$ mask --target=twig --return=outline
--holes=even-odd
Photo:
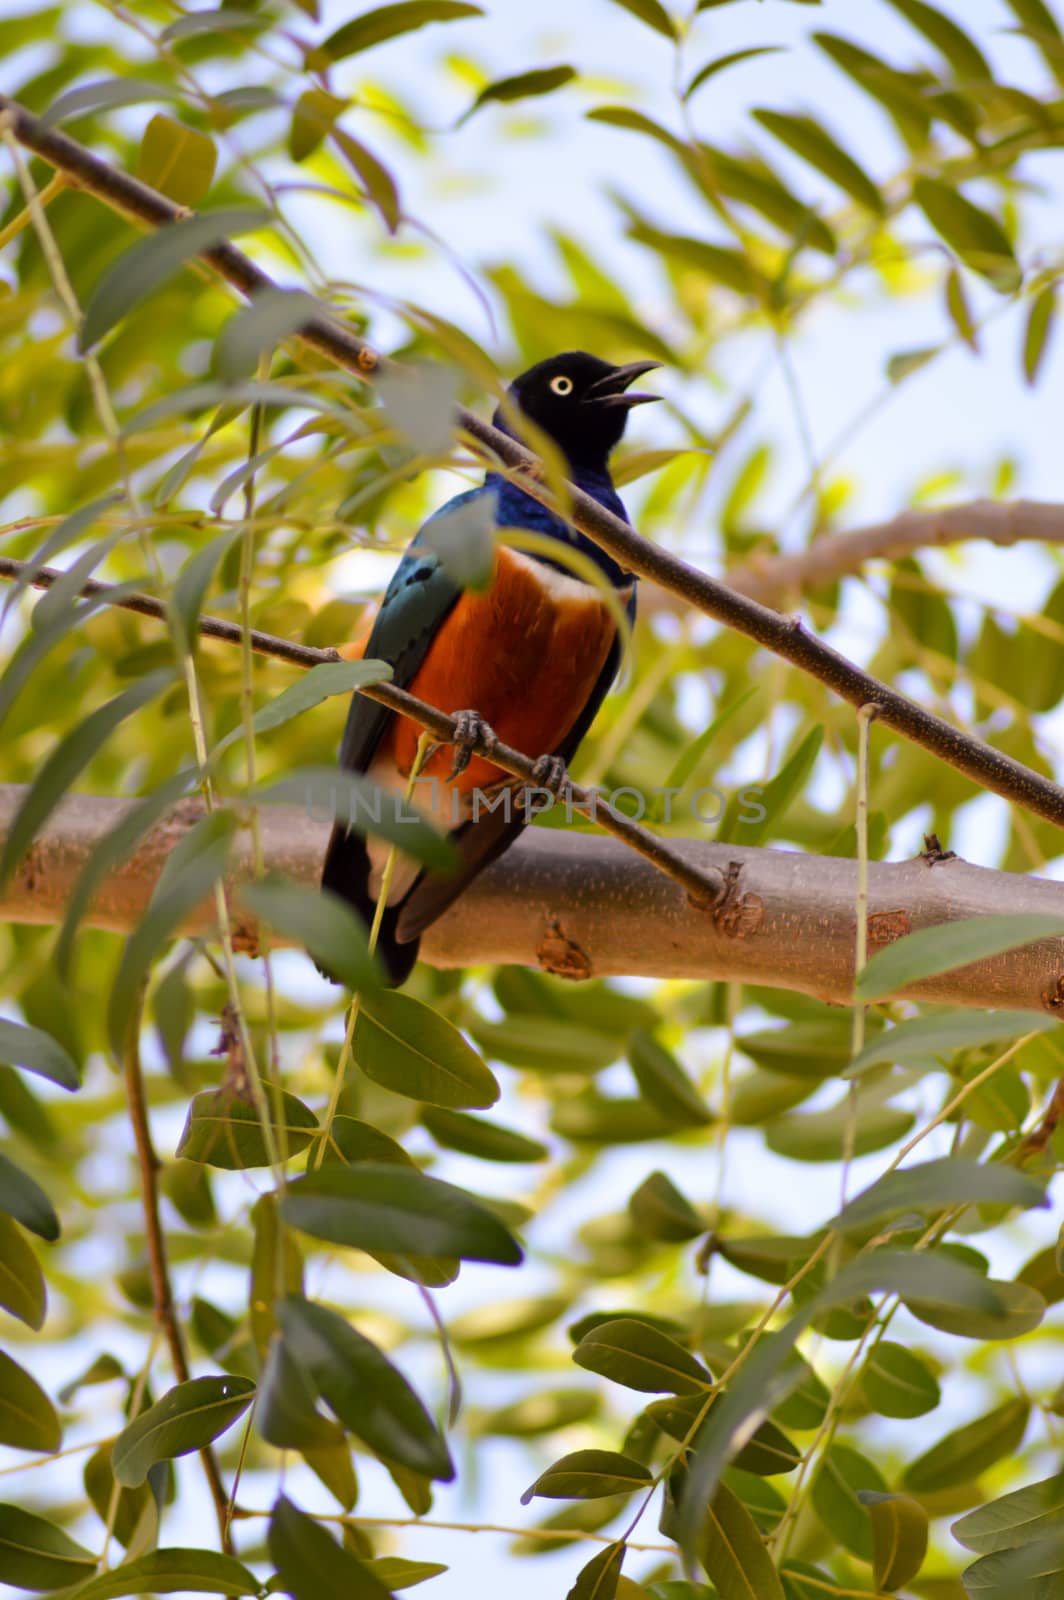
[[[139,1046],[142,1007],[137,1005],[128,1031],[123,1064],[130,1119],[133,1130],[142,1196],[146,1244],[155,1318],[166,1339],[175,1376],[179,1384],[189,1381],[190,1372],[182,1334],[174,1306],[170,1277],[165,1233],[161,1223],[157,1177],[160,1163],[152,1142],[140,1059]],[[223,1551],[231,1554],[232,1546],[229,1531],[229,1500],[213,1450],[208,1444],[200,1453],[216,1514]]]
[[[897,559],[916,550],[981,539],[1005,548],[1026,541],[1064,545],[1064,505],[1022,499],[1010,502],[981,499],[968,503],[923,510],[907,510],[891,519],[821,538],[795,554],[762,556],[729,571],[728,584],[739,592],[765,604],[786,604],[804,592],[857,572],[868,560]]]
[[[720,874],[699,870],[665,842],[611,806],[601,795],[571,783],[566,795],[573,808],[588,817],[683,886],[693,903],[711,910],[724,892]],[[441,744],[454,743],[458,730],[452,717],[399,688],[384,683],[361,687],[357,691],[420,724]],[[252,650],[307,668],[343,659],[337,651],[295,644],[252,629],[249,636]],[[534,759],[497,741],[490,732],[475,740],[470,749],[512,775],[538,785]],[[60,570],[0,557],[0,580],[29,576],[30,586],[47,589],[63,575]],[[199,620],[200,635],[240,646],[245,635],[238,624],[202,615]],[[144,593],[120,595],[115,601],[116,607],[166,621],[166,609],[160,601]],[[113,586],[91,579],[78,591],[81,598],[108,594]]]
[[[1064,790],[1041,774],[948,723],[858,667],[790,619],[762,605],[641,538],[630,525],[571,484],[566,486],[572,522],[630,571],[651,580],[687,604],[739,632],[804,671],[856,708],[874,703],[881,722],[967,775],[973,782],[1064,828]],[[187,214],[155,190],[96,157],[88,149],[42,121],[9,97],[0,96],[0,118],[21,142],[78,185],[121,212],[157,228]],[[325,314],[309,319],[297,336],[344,369],[366,380],[391,365],[347,326]],[[538,459],[524,446],[463,408],[456,419],[461,430],[480,445],[490,461],[510,467],[529,495],[550,505],[551,495],[541,480]],[[203,253],[203,257],[230,285],[249,297],[276,287],[273,279],[226,241]]]

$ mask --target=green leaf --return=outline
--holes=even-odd
[[[637,1489],[649,1487],[653,1481],[652,1474],[643,1464],[617,1452],[598,1449],[584,1449],[567,1454],[547,1468],[521,1496],[521,1503],[526,1505],[535,1497],[566,1499],[592,1499],[633,1492]]]
[[[436,1106],[455,1109],[490,1107],[499,1098],[499,1086],[493,1074],[452,1023],[423,1002],[391,990],[383,990],[362,999],[354,1031],[352,1050],[354,1059],[370,1079],[398,1094]]]
[[[731,701],[710,723],[697,738],[688,745],[672,768],[663,787],[667,790],[675,788],[682,790],[694,774],[703,756],[719,733],[759,690],[756,684]]]
[[[204,9],[189,13],[164,28],[160,35],[160,43],[165,45],[206,34],[223,33],[234,30],[261,31],[272,26],[274,19],[231,6],[214,9]]]
[[[236,829],[236,819],[229,813],[217,811],[204,817],[180,841],[168,857],[155,887],[147,911],[127,941],[111,991],[107,1016],[110,1045],[120,1059],[125,1051],[127,1028],[138,1004],[141,987],[160,948],[176,933],[187,916],[204,900],[223,873]]]
[[[1022,282],[1022,273],[1015,259],[1011,243],[999,222],[941,179],[920,176],[913,183],[913,197],[931,224],[960,259],[974,271],[987,278],[999,292],[1012,294]]]
[[[29,1071],[45,1078],[62,1088],[73,1091],[80,1087],[81,1079],[77,1064],[59,1042],[43,1030],[0,1017],[0,1062]]]
[[[882,1339],[872,1349],[861,1371],[860,1380],[867,1401],[875,1411],[884,1416],[910,1418],[923,1415],[937,1407],[942,1396],[938,1382],[923,1360],[907,1347]]]
[[[406,803],[397,793],[379,787],[369,777],[335,767],[311,766],[299,768],[268,787],[255,789],[252,796],[258,804],[298,805],[315,817],[343,823],[350,831],[380,837],[396,845],[402,853],[438,872],[452,871],[458,859],[452,843],[427,822],[415,806]]]
[[[470,1018],[469,1030],[488,1056],[510,1065],[544,1073],[588,1074],[597,1072],[617,1059],[621,1048],[616,1036],[586,1025],[539,1014],[513,1013],[498,1022],[490,1022],[477,1017]]]
[[[1018,913],[965,919],[920,929],[897,940],[871,958],[855,984],[855,1001],[866,1002],[880,999],[919,980],[961,967],[1043,939],[1064,937],[1064,919],[1047,913]]]
[[[956,266],[950,268],[946,281],[946,303],[948,312],[955,329],[964,342],[975,354],[979,354],[978,331],[968,301],[963,279]]]
[[[547,1146],[514,1130],[461,1112],[425,1107],[418,1118],[437,1144],[483,1160],[511,1163],[539,1162],[548,1159],[550,1152]]]
[[[1050,1536],[1016,1548],[986,1555],[965,1570],[962,1576],[966,1591],[972,1600],[1025,1600],[1056,1600],[1064,1580],[1064,1534],[1058,1529]]]
[[[947,1333],[978,1340],[1001,1340],[1017,1338],[1039,1326],[1045,1314],[1046,1304],[1037,1291],[1025,1284],[986,1278],[986,1288],[993,1295],[995,1304],[986,1306],[959,1304],[941,1295],[933,1284],[926,1290],[903,1294],[906,1307],[918,1320]]]
[[[861,1156],[886,1148],[904,1138],[915,1124],[915,1114],[887,1105],[858,1106],[855,1119],[846,1098],[823,1111],[788,1115],[765,1124],[765,1142],[769,1149],[790,1159],[811,1162],[835,1162],[842,1159],[846,1150],[851,1148],[853,1156]]]
[[[665,1173],[658,1171],[650,1174],[629,1198],[629,1213],[637,1230],[650,1238],[670,1242],[684,1242],[698,1237],[707,1231],[707,1224]]]
[[[1064,1510],[1064,1472],[1020,1488],[978,1507],[952,1524],[950,1532],[959,1542],[977,1553],[986,1554],[1033,1542],[1059,1531]]]
[[[197,207],[210,189],[217,163],[217,151],[210,137],[162,114],[152,117],[144,133],[139,152],[136,175],[142,181],[165,195],[179,205],[190,208]]]
[[[678,151],[683,148],[682,140],[644,114],[626,106],[611,105],[596,108],[586,113],[587,119],[642,134],[664,145],[671,150]]]
[[[1051,284],[1042,289],[1031,302],[1025,327],[1023,350],[1023,368],[1026,381],[1029,386],[1035,386],[1047,349],[1056,313],[1056,286]]]
[[[818,1464],[812,1490],[813,1505],[820,1520],[839,1543],[863,1560],[871,1561],[873,1553],[873,1530],[862,1492],[886,1493],[886,1483],[877,1465],[849,1446],[833,1443],[825,1451]]]
[[[12,1504],[0,1504],[0,1566],[5,1582],[15,1588],[45,1591],[63,1589],[89,1575],[97,1564],[97,1557],[73,1540],[61,1529],[43,1518]]]
[[[33,1233],[49,1242],[53,1242],[60,1237],[60,1223],[49,1198],[36,1182],[0,1152],[0,1212],[13,1217]]]
[[[333,1539],[319,1523],[299,1510],[283,1494],[274,1505],[268,1532],[269,1554],[276,1568],[280,1587],[295,1600],[391,1600],[389,1591],[369,1565]]]
[[[6,1212],[0,1211],[0,1306],[33,1329],[38,1331],[44,1323],[47,1303],[44,1277],[37,1257],[18,1225]]]
[[[142,103],[181,99],[181,91],[169,84],[129,77],[98,80],[82,85],[59,96],[48,108],[41,119],[44,126],[50,128],[80,116]]]
[[[390,1589],[400,1589],[416,1585],[450,1569],[442,1563],[409,1560],[396,1556],[377,1557],[370,1565],[373,1573]]]
[[[269,1165],[270,1159],[258,1109],[253,1102],[237,1098],[227,1089],[209,1090],[196,1094],[191,1103],[176,1154],[186,1160],[228,1171],[244,1170]],[[291,1157],[307,1147],[318,1128],[317,1116],[302,1102],[288,1091],[280,1092],[283,1122],[275,1121],[278,1091],[266,1084],[264,1090],[269,1108],[275,1146],[286,1157]]]
[[[824,737],[824,727],[815,727],[807,734],[779,772],[758,793],[758,805],[763,814],[758,820],[748,821],[742,816],[743,804],[736,795],[729,803],[716,835],[719,842],[737,842],[747,845],[759,845],[782,819],[793,802],[802,792],[817,760]]]
[[[856,1259],[832,1278],[771,1340],[761,1339],[706,1421],[691,1460],[678,1515],[676,1535],[685,1553],[694,1552],[702,1508],[714,1493],[721,1475],[750,1419],[770,1411],[801,1379],[801,1369],[784,1370],[800,1334],[819,1314],[837,1306],[845,1306],[873,1291],[896,1292],[907,1304],[923,1295],[962,1311],[969,1310],[999,1315],[1003,1301],[997,1288],[971,1268],[937,1252],[909,1253],[881,1248]]]
[[[162,1548],[125,1563],[92,1579],[71,1592],[65,1600],[117,1600],[121,1596],[181,1592],[199,1592],[227,1595],[259,1594],[261,1587],[259,1581],[244,1565],[231,1556],[208,1550],[185,1548]]]
[[[68,899],[63,923],[53,951],[53,959],[60,978],[68,982],[77,931],[99,888],[109,875],[132,857],[138,844],[188,790],[195,780],[195,770],[185,770],[178,773],[152,793],[133,803],[114,827],[95,842],[92,852],[80,874]]]
[[[143,1412],[121,1432],[112,1448],[112,1466],[117,1483],[134,1488],[144,1481],[153,1465],[203,1448],[231,1426],[247,1410],[257,1387],[250,1379],[229,1375],[191,1379],[175,1386],[160,1400]]]
[[[377,987],[383,981],[379,964],[368,948],[368,930],[359,915],[336,895],[271,874],[253,883],[241,885],[238,900],[256,917],[284,936],[304,946],[316,965],[354,990],[361,992]]]
[[[285,1294],[303,1294],[303,1254],[295,1236],[279,1219],[277,1193],[265,1192],[256,1201],[250,1214],[253,1232],[248,1319],[251,1336],[260,1363],[265,1361],[278,1327],[275,1311],[275,1302]]]
[[[811,117],[754,109],[753,116],[769,132],[853,199],[877,216],[884,216],[886,207],[879,190],[853,158],[846,153],[816,120]]]
[[[62,1438],[62,1427],[51,1400],[32,1376],[4,1352],[0,1350],[0,1444],[23,1450],[50,1453],[59,1449]],[[8,1576],[7,1569],[3,1567],[4,1577]]]
[[[993,81],[994,75],[985,57],[968,35],[949,17],[923,0],[890,0],[891,4],[946,58],[957,77],[962,80]]]
[[[271,731],[323,703],[329,698],[389,680],[393,674],[391,666],[381,661],[362,659],[320,663],[302,674],[299,679],[257,711],[254,718],[254,730],[257,735]],[[218,743],[225,747],[243,737],[242,729]]]
[[[104,273],[87,304],[78,338],[78,349],[83,352],[92,348],[120,321],[188,263],[232,236],[261,228],[269,223],[269,214],[259,209],[233,206],[164,225],[126,250]]]
[[[473,103],[459,119],[458,126],[464,124],[478,110],[488,103],[508,103],[549,94],[573,80],[577,75],[575,69],[567,64],[535,69],[494,80],[481,89]]]
[[[257,1428],[262,1437],[279,1448],[300,1450],[327,1449],[343,1441],[343,1430],[338,1424],[317,1411],[314,1392],[308,1382],[302,1365],[293,1355],[283,1337],[275,1334],[270,1343],[260,1380],[256,1416]]]
[[[690,236],[663,232],[642,221],[636,221],[627,230],[629,237],[683,267],[694,269],[737,294],[759,299],[764,297],[765,285],[760,273],[742,250],[715,244]]]
[[[294,162],[302,162],[318,149],[350,102],[323,89],[315,87],[301,94],[293,109],[288,138],[288,152]]]
[[[188,652],[193,652],[199,641],[199,619],[218,564],[242,534],[243,528],[239,526],[228,528],[185,561],[175,578],[169,600],[168,609],[183,647]]]
[[[1054,1019],[1026,1011],[992,1011],[983,1013],[958,1009],[937,1011],[904,1021],[882,1032],[856,1056],[842,1075],[847,1078],[855,1077],[875,1065],[944,1056],[961,1049],[971,1049],[1032,1034],[1050,1032],[1055,1026]]]
[[[1025,1400],[1015,1399],[1006,1402],[983,1416],[951,1432],[911,1463],[902,1476],[903,1487],[916,1493],[929,1493],[974,1481],[981,1473],[1003,1458],[1013,1456],[1019,1449],[1030,1417],[1030,1403]]]
[[[1001,1164],[985,1164],[960,1156],[949,1156],[890,1172],[849,1202],[832,1224],[842,1232],[860,1232],[880,1228],[882,1224],[908,1212],[931,1213],[955,1206],[980,1203],[1021,1207],[1046,1206],[1044,1186],[1015,1168]]]
[[[9,826],[0,861],[0,884],[5,883],[24,856],[33,840],[84,769],[122,722],[159,696],[173,680],[171,671],[167,670],[148,675],[87,716],[75,729],[63,736],[39,769]]]
[[[281,341],[322,317],[322,307],[305,291],[270,288],[259,293],[226,321],[215,343],[213,363],[217,375],[228,384],[254,378],[261,356],[272,352]],[[329,670],[331,662],[310,670],[306,677]],[[335,665],[362,665],[362,663],[336,663]]]
[[[713,1120],[712,1114],[679,1064],[651,1033],[642,1028],[634,1030],[628,1041],[628,1062],[642,1094],[648,1102],[678,1127],[693,1127],[709,1125]]]
[[[588,1561],[581,1569],[573,1585],[567,1593],[566,1600],[617,1600],[619,1578],[627,1547],[623,1541],[618,1541],[605,1547]]]
[[[798,1466],[802,1458],[798,1448],[777,1425],[766,1419],[738,1451],[734,1459],[734,1467],[757,1477],[770,1477],[791,1472]],[[647,1406],[645,1415],[673,1439],[686,1446],[690,1443],[693,1430],[701,1412],[704,1420],[720,1400],[714,1400],[706,1410],[705,1393],[695,1395],[653,1402]],[[698,1431],[706,1425],[703,1419]]]
[[[707,1393],[712,1380],[708,1371],[688,1350],[664,1333],[646,1323],[630,1318],[618,1318],[599,1324],[583,1336],[573,1352],[572,1360],[578,1365],[625,1386],[642,1392],[684,1395]]]
[[[456,0],[400,0],[354,17],[331,34],[307,57],[307,67],[315,70],[432,23],[455,20],[484,15],[481,7]]]
[[[1018,22],[1041,52],[1047,65],[1059,82],[1064,76],[1064,40],[1059,25],[1045,0],[1005,0]]]
[[[711,79],[732,66],[753,58],[770,53],[779,53],[783,47],[773,46],[755,46],[729,52],[708,62],[696,72],[683,93],[684,100],[690,99],[698,89]]]
[[[342,1423],[380,1455],[426,1477],[449,1482],[456,1475],[446,1444],[418,1397],[404,1377],[372,1342],[359,1333],[345,1318],[323,1306],[297,1296],[288,1296],[276,1310],[290,1356],[308,1374],[316,1389]]]
[[[422,541],[439,556],[441,565],[458,586],[482,593],[491,588],[496,560],[496,503],[494,497],[479,495],[444,508],[429,519],[422,531]]]
[[[330,1164],[289,1184],[282,1202],[282,1215],[291,1226],[332,1243],[359,1249],[407,1254],[452,1256],[507,1265],[519,1265],[523,1253],[513,1236],[493,1214],[454,1186],[393,1165],[362,1163],[351,1168]]]
[[[395,233],[402,216],[400,198],[396,182],[390,171],[368,147],[341,128],[334,126],[330,136],[352,168],[379,212],[389,232]]]
[[[784,1600],[783,1586],[756,1523],[744,1504],[732,1490],[721,1484],[707,1508],[697,1538],[697,1553],[702,1564],[722,1600]]]
[[[919,1571],[927,1551],[929,1518],[924,1508],[908,1496],[860,1490],[857,1497],[867,1508],[871,1519],[873,1539],[873,1579],[877,1588],[891,1591],[907,1586]]]
[[[655,31],[671,41],[678,37],[675,23],[659,0],[612,0],[612,3],[624,9]]]

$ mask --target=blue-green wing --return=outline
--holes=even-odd
[[[436,518],[489,491],[479,487],[453,499],[425,523],[405,553],[387,589],[364,652],[367,659],[383,660],[393,667],[392,683],[401,688],[409,687],[439,629],[463,591],[441,564],[438,556],[424,540]],[[393,713],[356,693],[352,701],[340,749],[340,765],[348,770],[363,771],[368,767]]]

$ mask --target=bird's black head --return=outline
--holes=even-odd
[[[520,375],[510,386],[510,394],[520,410],[556,442],[573,468],[605,470],[609,454],[623,435],[630,408],[661,397],[628,389],[638,377],[662,364],[651,360],[616,366],[587,353],[573,350],[544,360]],[[511,431],[499,412],[494,424]]]

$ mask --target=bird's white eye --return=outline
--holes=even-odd
[[[559,396],[568,396],[573,391],[573,382],[567,375],[558,375],[551,379],[549,387],[553,393]]]

